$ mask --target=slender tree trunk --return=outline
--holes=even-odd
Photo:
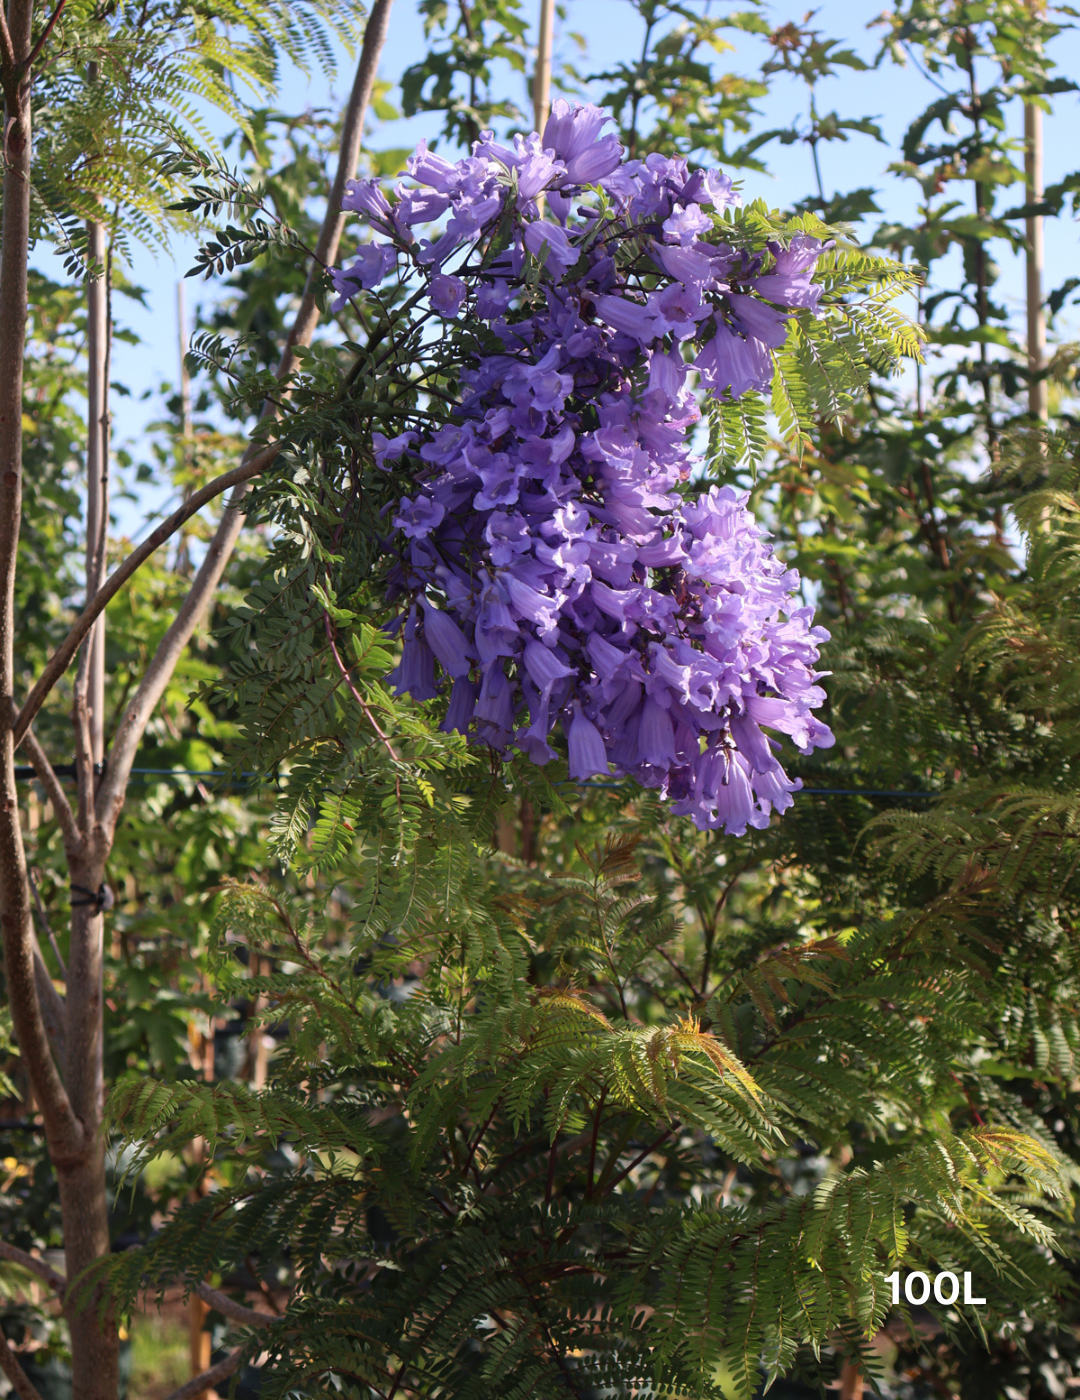
[[[49,1046],[34,982],[33,938],[27,874],[14,775],[14,598],[21,511],[22,440],[21,435],[31,176],[31,116],[29,75],[22,66],[31,54],[33,0],[11,0],[3,33],[5,52],[3,64],[6,153],[0,245],[0,716],[0,900],[7,993],[21,1055],[42,1112],[49,1152],[59,1180],[69,1278],[108,1248],[101,1149],[96,1130],[100,1119],[99,1039],[87,1032],[88,1017],[69,1015],[79,997],[67,997],[66,1085],[62,1082]],[[74,1374],[73,1400],[116,1400],[116,1329],[108,1339],[86,1311],[70,1317]],[[71,978],[100,977],[100,957],[96,965],[68,967]],[[100,944],[100,919],[98,915],[96,943]]]
[[[103,1136],[100,1132],[105,1093],[103,1003],[104,915],[83,891],[97,891],[104,878],[106,844],[98,826],[78,853],[70,853],[68,863],[74,898],[85,900],[72,909],[66,1004],[66,1054],[65,1079],[73,1110],[82,1123],[88,1146],[79,1163],[68,1166],[56,1162],[64,1237],[66,1275],[73,1281],[110,1250]],[[119,1341],[114,1320],[107,1312],[103,1318],[92,1299],[68,1306],[73,1376],[72,1400],[116,1400],[119,1378]]]
[[[15,1031],[35,1095],[40,1095],[34,1068],[52,1069],[54,1098],[64,1096],[48,1045],[34,986],[31,911],[14,769],[15,578],[21,519],[22,465],[22,403],[27,302],[27,265],[30,219],[31,138],[30,90],[14,67],[29,55],[33,7],[32,0],[11,0],[3,27],[4,145],[2,224],[0,228],[0,712],[0,924],[2,928],[7,990]]]
[[[1028,366],[1032,376],[1028,390],[1029,413],[1033,419],[1046,422],[1048,415],[1047,385],[1045,379],[1035,377],[1045,368],[1046,352],[1046,327],[1043,301],[1044,223],[1042,215],[1029,215],[1026,220],[1026,293]],[[1043,112],[1034,102],[1024,105],[1026,203],[1037,204],[1043,197]]]
[[[104,759],[105,618],[102,614],[82,647],[75,685],[73,720],[79,801],[77,842],[67,842],[67,859],[72,895],[65,1024],[65,1080],[72,1108],[83,1127],[87,1148],[77,1164],[56,1163],[64,1236],[67,1278],[74,1280],[110,1250],[103,1139],[100,1131],[104,1100],[104,916],[96,897],[103,884],[109,843],[94,810],[99,766]],[[87,434],[86,589],[88,599],[96,593],[105,577],[108,506],[108,394],[110,319],[107,239],[104,225],[93,220],[88,225]],[[72,1301],[68,1309],[72,1354],[73,1400],[115,1400],[119,1381],[119,1341],[114,1321],[90,1300]]]

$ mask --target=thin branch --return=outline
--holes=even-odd
[[[58,777],[36,735],[28,728],[23,740],[35,772],[53,806],[65,843],[69,848],[80,844],[81,836],[75,817]],[[35,885],[31,876],[31,887],[38,902],[40,916],[45,923],[44,913],[41,909]]]
[[[596,1106],[593,1125],[590,1136],[590,1151],[586,1192],[586,1200],[591,1199],[594,1185],[596,1155],[601,1117],[606,1096],[607,1088],[605,1084],[601,1089]]]
[[[753,857],[738,869],[726,883],[715,903],[711,919],[706,921],[701,910],[697,910],[702,923],[705,944],[700,995],[703,1000],[706,996],[719,917],[730,894],[739,879],[754,863]]]
[[[27,1377],[17,1357],[4,1336],[0,1332],[0,1368],[4,1373],[20,1400],[42,1400],[41,1395]]]
[[[4,7],[0,4],[0,68],[14,69],[16,65],[16,59],[9,29],[8,29]]]
[[[59,0],[45,27],[27,58],[20,66],[23,72],[29,71],[39,56],[50,37],[66,6],[67,0]]]
[[[110,841],[124,805],[130,771],[147,725],[193,635],[209,608],[244,524],[243,500],[247,487],[243,477],[229,498],[218,526],[185,598],[172,623],[163,636],[139,684],[118,725],[107,757],[105,773],[97,793],[95,813]],[[236,472],[251,475],[256,474],[242,466]]]
[[[499,1099],[484,1123],[479,1130],[475,1140],[471,1146],[465,1163],[461,1172],[462,1178],[466,1177],[471,1167],[472,1163],[481,1141],[495,1117],[501,1102]]]
[[[656,1150],[659,1146],[676,1132],[681,1125],[677,1123],[668,1129],[643,1150],[616,1176],[610,1181],[604,1189],[604,1194],[610,1194],[636,1167]]]
[[[255,1279],[258,1288],[272,1310],[273,1314],[277,1317],[281,1317],[281,1310],[270,1289],[263,1278],[259,1276],[258,1268],[252,1256],[248,1253],[246,1260],[249,1271]]]
[[[392,0],[375,0],[369,15],[351,93],[344,115],[339,147],[339,161],[328,197],[328,205],[301,299],[278,370],[279,381],[285,379],[295,366],[295,347],[309,344],[319,317],[316,294],[326,268],[335,262],[346,220],[341,204],[347,182],[354,176],[360,152],[366,115],[388,29]]]
[[[327,635],[335,660],[348,687],[378,737],[395,763],[401,762],[389,739],[376,720],[370,708],[357,689],[340,655],[333,635],[330,617],[324,612],[325,627]]]
[[[88,267],[86,353],[87,362],[86,389],[87,400],[85,598],[93,598],[105,579],[108,520],[108,442],[107,437],[109,330],[111,312],[108,270],[110,266],[105,225],[98,218],[86,221]],[[104,758],[105,616],[100,615],[81,649],[74,686],[73,707],[79,826],[85,831],[95,792],[95,765]]]
[[[226,1379],[237,1371],[245,1359],[245,1348],[238,1348],[216,1364],[190,1380],[169,1395],[165,1400],[194,1400],[208,1390],[215,1389],[218,1383]]]
[[[232,1320],[247,1326],[263,1327],[270,1326],[275,1320],[273,1316],[256,1311],[235,1301],[227,1295],[213,1288],[204,1282],[199,1282],[194,1289],[195,1293],[209,1306]]]
[[[196,1285],[195,1292],[212,1308],[235,1321],[245,1325],[263,1327],[271,1325],[275,1320],[273,1316],[248,1308],[203,1282]],[[0,1257],[20,1266],[35,1275],[50,1286],[63,1299],[67,1285],[66,1279],[46,1263],[13,1245],[0,1240]]]
[[[663,948],[657,948],[656,950],[672,969],[692,994],[696,1001],[700,995],[698,989],[686,974],[679,964],[675,962]]]
[[[39,920],[48,938],[65,984],[68,979],[67,969],[42,901],[33,869],[28,867],[28,880]]]
[[[276,458],[281,445],[275,442],[260,450],[251,460],[224,474],[195,492],[169,517],[119,566],[87,604],[64,641],[50,659],[19,712],[15,725],[14,738],[16,748],[24,740],[27,730],[39,711],[46,697],[66,671],[72,659],[97,618],[111,600],[150,556],[206,503],[239,484],[246,483],[266,470]]]
[[[44,1027],[58,1065],[65,1064],[66,1044],[66,1019],[64,999],[60,996],[53,984],[51,976],[42,956],[38,939],[33,936],[34,973],[36,989]]]
[[[43,1261],[16,1247],[0,1240],[0,1257],[18,1265],[35,1275],[49,1285],[62,1298],[66,1288],[66,1279]]]

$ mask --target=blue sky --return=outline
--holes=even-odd
[[[862,73],[843,70],[842,76],[824,81],[818,88],[819,107],[849,117],[877,117],[891,150],[862,135],[821,148],[825,191],[869,185],[880,190],[879,203],[887,217],[909,217],[913,210],[913,188],[883,173],[908,122],[935,94],[918,72],[888,64]],[[116,441],[140,442],[144,423],[160,414],[159,386],[177,378],[176,282],[191,262],[191,243],[176,248],[174,257],[138,252],[132,274],[147,291],[147,309],[124,304],[117,309],[143,342],[139,347],[116,346],[115,377],[130,388],[133,397],[116,401]],[[641,24],[626,0],[566,0],[567,17],[556,26],[556,59],[572,59],[581,71],[594,71],[640,51]],[[745,193],[780,205],[809,192],[813,184],[809,150],[800,143],[786,148],[774,143],[766,151],[771,175],[743,174]],[[867,27],[881,10],[881,0],[824,0],[814,14],[813,27],[842,40],[869,62],[875,57],[879,31]],[[424,49],[424,36],[414,0],[395,0],[380,76],[394,82]],[[1077,165],[1077,96],[1070,94],[1056,99],[1057,111],[1046,127],[1046,179],[1049,184]],[[350,61],[343,55],[335,93],[319,75],[310,81],[296,72],[287,75],[277,105],[287,110],[335,105],[351,80]],[[1067,219],[1047,222],[1047,283],[1050,288],[1077,271],[1077,225]],[[764,124],[781,127],[805,112],[806,92],[800,83],[781,78],[761,104]],[[400,147],[437,134],[438,115],[384,124],[372,138],[380,147]],[[731,32],[739,47],[722,60],[735,72],[753,74],[767,52],[764,40]],[[1023,289],[1022,263],[1006,259],[998,293],[1019,311]],[[1058,42],[1059,72],[1080,72],[1080,35],[1066,34]],[[763,11],[772,25],[805,18],[806,8],[779,1]],[[214,292],[199,280],[187,282],[188,309]],[[528,106],[521,76],[507,73],[507,90],[524,107]],[[569,30],[584,34],[589,49],[583,58],[568,36]],[[538,10],[540,0],[525,0],[527,10]]]

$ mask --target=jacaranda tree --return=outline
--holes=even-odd
[[[110,1110],[131,1151],[130,1170],[199,1136],[222,1162],[216,1191],[176,1210],[153,1240],[100,1270],[121,1303],[180,1278],[193,1288],[258,1267],[289,1276],[288,1303],[276,1317],[224,1300],[223,1315],[242,1330],[219,1375],[261,1354],[263,1393],[377,1396],[747,1395],[776,1375],[829,1376],[837,1353],[862,1370],[892,1303],[887,1274],[910,1266],[976,1277],[990,1328],[1052,1314],[1064,1281],[1054,1264],[1052,1220],[1067,1192],[1070,1165],[1034,1115],[1006,1092],[975,1105],[964,1085],[985,1055],[989,970],[939,910],[906,903],[896,875],[860,884],[852,831],[828,888],[777,750],[788,735],[807,774],[826,772],[816,661],[824,638],[740,493],[725,483],[757,452],[771,411],[791,450],[847,415],[870,376],[919,351],[917,335],[891,303],[912,272],[859,250],[815,217],[740,205],[726,176],[657,151],[629,160],[595,108],[558,105],[544,132],[501,145],[488,133],[457,163],[419,149],[398,189],[354,182],[344,200],[365,228],[355,260],[332,276],[355,339],[306,357],[277,438],[281,466],[255,486],[253,510],[276,527],[270,565],[239,614],[227,694],[247,738],[236,761],[281,775],[276,850],[293,873],[220,893],[218,991],[262,1001],[262,1019],[289,1026],[269,1088],[128,1080]],[[492,850],[501,813],[542,824],[534,861]],[[241,390],[254,404],[268,387],[255,361]]]

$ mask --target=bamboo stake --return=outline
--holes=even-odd
[[[537,62],[533,87],[535,130],[542,135],[550,110],[550,98],[553,40],[554,0],[540,0],[540,11]]]
[[[193,1290],[188,1301],[189,1359],[192,1380],[198,1378],[210,1369],[212,1336],[205,1328],[205,1321],[210,1309],[209,1304]],[[193,1019],[189,1026],[189,1039],[192,1050],[191,1058],[193,1067],[207,1083],[214,1083],[214,1021],[210,1020],[207,1035],[203,1035]],[[206,1164],[206,1140],[200,1136],[192,1142],[193,1155],[198,1164]],[[212,1384],[196,1393],[196,1400],[219,1400]],[[194,1190],[196,1198],[204,1196],[211,1185],[203,1174]]]
[[[88,259],[91,275],[87,290],[88,310],[87,337],[87,402],[86,597],[93,597],[104,578],[108,507],[108,397],[109,319],[106,231],[101,222],[91,221],[87,223]],[[103,613],[95,623],[87,645],[86,697],[93,764],[101,763],[104,755],[105,652],[105,617]]]
[[[841,1370],[839,1389],[839,1400],[862,1400],[864,1393],[864,1380],[857,1367],[849,1360],[845,1360]]]
[[[186,362],[189,344],[184,280],[177,282],[177,313],[179,360],[179,376],[181,403],[181,425],[186,450],[188,441],[192,433],[192,402],[190,374]]]
[[[180,465],[186,473],[192,463],[192,400],[190,375],[186,361],[189,343],[185,290],[185,282],[181,279],[177,284],[177,319],[181,413]],[[187,533],[182,533],[178,542],[174,567],[177,574],[186,579],[191,573],[191,564]],[[185,500],[190,494],[189,483],[185,480],[184,484]]]
[[[1046,326],[1043,297],[1044,241],[1044,221],[1042,215],[1030,214],[1026,219],[1026,295],[1028,366],[1032,376],[1040,374],[1046,364]],[[1043,115],[1041,108],[1035,102],[1026,102],[1024,108],[1026,204],[1034,205],[1043,199]],[[1048,417],[1047,385],[1045,379],[1033,377],[1029,384],[1028,399],[1031,418],[1046,422]]]

